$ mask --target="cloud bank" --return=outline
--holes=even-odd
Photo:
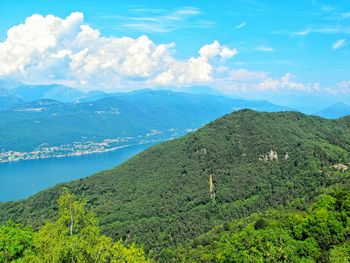
[[[105,37],[97,30],[84,23],[84,17],[82,13],[76,11],[64,19],[51,15],[43,16],[35,14],[27,18],[24,23],[8,29],[6,41],[0,42],[0,78],[12,78],[30,83],[61,83],[77,87],[100,88],[111,89],[134,86],[141,83],[151,85],[182,85],[211,82],[213,78],[213,65],[223,64],[228,59],[233,57],[238,53],[236,49],[223,46],[217,41],[204,46],[200,49],[197,57],[192,57],[186,60],[178,60],[172,55],[175,43],[157,44],[144,35],[137,38],[123,37]]]

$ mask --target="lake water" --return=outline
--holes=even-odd
[[[102,170],[114,167],[134,155],[142,151],[153,144],[145,144],[122,148],[116,151],[112,152],[103,153],[72,157],[58,158],[43,159],[23,161],[7,163],[0,163],[0,201],[5,201],[16,200],[24,198],[34,194],[44,189],[55,185],[59,183],[65,182],[79,178],[85,177]]]

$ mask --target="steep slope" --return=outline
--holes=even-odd
[[[350,106],[346,104],[342,103],[336,103],[338,104],[334,104],[314,114],[316,115],[327,118],[334,119],[338,118],[343,117],[350,114]]]
[[[302,200],[296,200],[287,207],[276,209],[260,214],[253,214],[248,217],[223,224],[185,245],[181,245],[176,249],[167,249],[158,260],[166,262],[239,262],[350,262],[350,239],[348,233],[350,225],[350,209],[349,205],[350,197],[350,185],[349,174],[332,174],[342,180],[337,185],[327,188],[309,204],[305,204]]]
[[[115,238],[121,238],[128,242],[137,241],[138,244],[145,244],[145,249],[151,253],[158,253],[165,248],[196,237],[208,231],[217,224],[271,208],[285,203],[299,197],[309,198],[317,194],[319,189],[332,183],[333,178],[327,175],[327,170],[331,165],[339,163],[348,164],[350,160],[350,121],[345,118],[337,121],[307,116],[296,112],[260,113],[249,110],[243,110],[225,116],[182,138],[160,144],[149,149],[115,168],[84,179],[78,180],[64,185],[76,193],[86,197],[99,216],[103,232]],[[57,209],[55,202],[63,186],[61,185],[40,193],[24,201],[6,203],[0,204],[0,221],[13,220],[36,225],[41,224],[44,218],[55,217]],[[210,182],[212,178],[214,192],[210,192]]]

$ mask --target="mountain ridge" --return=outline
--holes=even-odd
[[[350,115],[350,105],[340,102],[333,104],[326,108],[315,113],[315,115],[316,115],[327,118],[334,119],[341,118],[345,116]]]
[[[23,201],[0,204],[0,222],[10,219],[21,222],[40,225],[45,217],[55,217],[56,206],[54,202],[63,186],[78,194],[82,194],[94,208],[98,215],[104,233],[117,239],[123,239],[125,243],[135,242],[145,245],[145,250],[156,255],[166,248],[196,237],[210,230],[215,225],[284,204],[297,198],[309,199],[317,195],[319,190],[333,182],[333,178],[327,175],[331,166],[337,163],[349,164],[350,140],[350,119],[328,120],[295,112],[262,113],[249,110],[241,110],[225,116],[181,138],[154,146],[130,159],[117,167],[89,177],[54,187]],[[215,195],[214,199],[209,190],[209,175],[213,176]]]
[[[84,138],[97,142],[106,139],[115,139],[121,137],[135,137],[146,134],[153,130],[165,131],[171,129],[178,129],[181,135],[186,129],[195,129],[229,112],[249,107],[259,110],[271,111],[286,110],[286,108],[266,102],[235,100],[224,97],[201,94],[191,94],[168,91],[162,91],[144,90],[100,99],[95,101],[62,103],[46,99],[19,104],[6,111],[0,111],[0,144],[3,151],[15,151],[24,152],[33,151],[43,144],[55,146],[71,144]],[[171,138],[171,134],[164,138]]]

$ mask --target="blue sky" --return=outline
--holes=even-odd
[[[19,62],[6,70],[0,71],[0,78],[16,79],[30,83],[38,82],[43,83],[58,82],[84,89],[102,88],[107,90],[130,89],[154,86],[167,87],[172,86],[180,88],[193,85],[204,85],[213,87],[227,94],[258,99],[268,99],[281,104],[297,105],[307,111],[311,111],[322,105],[341,101],[346,103],[350,98],[350,1],[256,1],[252,0],[232,1],[84,1],[3,0],[0,4],[0,40],[7,49],[0,50],[0,55],[9,59],[9,50],[15,50],[11,45],[22,45],[22,49],[27,49],[20,41],[33,40],[30,34],[36,30],[34,26],[28,27],[10,39],[6,34],[9,29],[23,23],[35,13],[44,17],[50,14],[65,21],[73,12],[81,12],[74,17],[79,25],[88,25],[91,29],[99,31],[99,42],[92,48],[91,37],[87,46],[67,44],[75,33],[55,35],[55,48],[51,44],[23,54],[18,52],[14,55],[26,57],[21,64]],[[126,47],[129,53],[130,46],[145,45],[152,50],[142,61],[134,56],[132,61],[123,55],[116,65],[112,50],[118,50],[126,46],[119,43],[112,47],[113,38],[120,39],[127,36],[136,42],[130,42]],[[112,60],[102,69],[90,64],[87,70],[88,56],[95,58],[97,53],[85,55],[84,65],[74,68],[76,72],[65,79],[65,74],[73,71],[72,64],[73,56],[86,49],[90,51],[102,44],[107,54],[101,62]],[[60,57],[60,61],[43,61],[48,55]],[[141,67],[132,71],[118,69],[127,65]],[[200,54],[200,49],[208,44],[207,53]],[[166,50],[154,61],[161,48]],[[53,28],[47,18],[42,23],[48,22],[48,27]],[[27,38],[18,37],[24,33],[29,34]],[[56,73],[64,67],[68,68],[64,71]],[[136,56],[144,57],[142,51]],[[148,39],[138,39],[144,35]],[[46,55],[38,56],[39,51]],[[166,65],[166,71],[160,65]]]

